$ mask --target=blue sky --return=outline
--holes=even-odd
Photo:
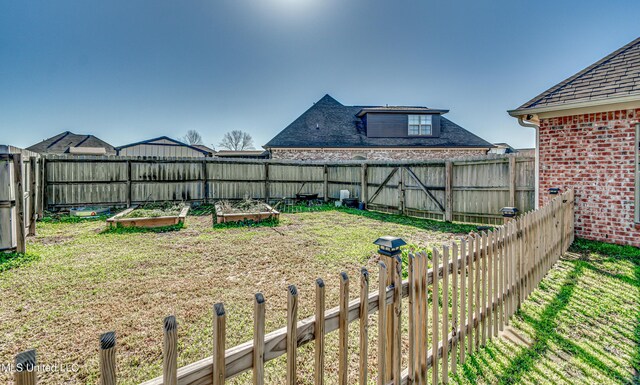
[[[189,129],[199,130],[207,144],[217,144],[225,132],[238,128],[252,134],[260,147],[327,92],[345,104],[408,104],[450,109],[448,118],[490,141],[522,147],[533,146],[533,131],[519,126],[506,112],[639,36],[639,1],[556,1],[334,0],[199,0],[55,1],[0,0],[0,142],[25,147],[65,130],[94,134],[116,146],[162,135],[180,137]]]

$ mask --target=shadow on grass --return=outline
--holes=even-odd
[[[605,376],[613,382],[624,384],[640,384],[640,308],[634,312],[635,323],[632,327],[634,347],[631,365],[633,370],[631,380],[628,371],[618,365],[602,361],[607,357],[599,357],[596,352],[584,348],[569,338],[556,331],[561,319],[567,315],[560,314],[567,308],[581,277],[586,271],[591,271],[604,278],[616,281],[629,287],[637,289],[636,294],[637,302],[640,303],[640,249],[626,246],[619,246],[583,240],[576,240],[571,251],[581,254],[579,258],[567,262],[573,265],[559,287],[559,292],[547,302],[538,318],[522,310],[516,314],[533,329],[532,344],[515,355],[497,377],[496,384],[512,384],[526,381],[528,374],[537,372],[536,365],[551,350],[552,346]],[[461,375],[467,382],[474,383],[480,378],[484,378],[488,364],[482,365],[477,358],[471,358],[469,363],[464,366]],[[631,263],[633,274],[627,275],[606,270],[608,266],[625,262]],[[562,376],[555,368],[554,374]],[[547,377],[546,381],[553,381]]]

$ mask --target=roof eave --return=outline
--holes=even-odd
[[[599,106],[640,101],[640,93],[637,94],[621,96],[621,97],[608,98],[569,103],[565,103],[557,105],[539,107],[525,108],[521,108],[507,111],[511,117],[518,117],[526,115],[540,114],[542,113],[558,111],[581,108],[585,108]]]

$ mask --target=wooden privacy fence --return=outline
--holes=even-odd
[[[0,145],[0,251],[15,251],[25,253],[26,236],[36,234],[36,219],[43,216],[43,203],[42,159],[38,154],[10,146]]]
[[[359,298],[351,300],[351,282],[346,273],[341,273],[339,303],[337,307],[325,310],[325,285],[322,279],[317,279],[315,292],[316,308],[314,316],[299,321],[297,314],[299,294],[295,286],[288,286],[287,322],[285,327],[265,334],[265,298],[259,293],[254,296],[254,339],[243,344],[226,348],[226,313],[223,303],[213,306],[213,355],[181,368],[177,367],[177,322],[173,315],[164,320],[163,375],[142,385],[222,385],[226,380],[251,369],[254,384],[264,384],[264,363],[286,354],[286,384],[297,384],[297,351],[303,345],[313,342],[315,362],[314,383],[324,384],[325,335],[338,331],[339,355],[338,384],[347,384],[347,371],[349,359],[348,342],[350,324],[358,319],[359,339],[359,384],[367,384],[373,368],[368,368],[369,314],[378,313],[376,382],[380,385],[405,384],[448,383],[449,371],[466,362],[467,357],[497,335],[549,270],[566,251],[574,240],[574,191],[566,191],[540,210],[530,212],[488,232],[473,233],[440,249],[434,248],[430,256],[425,251],[408,255],[408,278],[403,281],[401,254],[398,249],[383,250],[380,257],[378,287],[370,292],[368,271],[363,268],[359,277]],[[108,332],[100,337],[100,368],[102,385],[116,385],[116,332]],[[408,353],[403,357],[402,322],[408,318]],[[35,384],[35,379],[24,380],[29,373],[16,372],[17,384]],[[28,359],[35,362],[35,351],[18,354],[16,361]],[[408,313],[403,313],[403,301],[406,297]],[[400,365],[403,361],[409,364],[405,369]]]
[[[416,162],[390,162],[356,161],[325,163],[304,161],[193,159],[106,157],[69,157],[47,156],[46,161],[46,204],[51,209],[91,205],[125,206],[152,201],[192,201],[235,200],[247,197],[269,201],[293,197],[298,193],[316,194],[326,200],[339,197],[340,190],[347,190],[371,209],[450,221],[501,223],[500,208],[507,206],[516,206],[523,212],[534,208],[534,158],[516,157],[487,157],[464,160],[436,160]]]

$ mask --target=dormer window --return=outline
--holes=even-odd
[[[432,115],[408,115],[408,135],[413,136],[427,136],[432,135]]]

